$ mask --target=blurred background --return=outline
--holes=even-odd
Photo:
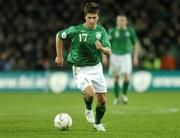
[[[50,0],[28,0],[24,1],[14,0],[9,1],[5,0],[0,0],[0,73],[0,90],[11,91],[53,91],[58,92],[66,90],[69,91],[77,88],[72,76],[71,67],[67,64],[66,59],[70,49],[70,41],[68,40],[64,42],[64,56],[65,62],[63,68],[59,68],[54,61],[56,55],[55,48],[55,37],[58,31],[59,31],[73,25],[77,25],[84,22],[83,8],[89,0],[62,0],[58,2]],[[129,22],[129,26],[133,27],[136,31],[139,39],[140,47],[139,65],[135,69],[135,71],[132,77],[132,91],[138,91],[142,92],[146,91],[173,90],[180,90],[180,37],[179,33],[180,29],[179,18],[180,20],[180,4],[179,0],[133,0],[129,1],[121,0],[93,0],[101,6],[100,24],[102,24],[107,30],[111,27],[115,27],[115,22],[117,14],[123,14],[127,16]],[[113,80],[107,73],[109,67],[105,67],[105,76],[107,80],[108,88],[113,88]]]
[[[84,22],[83,9],[85,3],[90,1],[78,0],[62,0],[58,2],[50,0],[28,0],[24,1],[14,0],[9,1],[5,0],[0,0],[0,10],[1,8],[0,17],[0,71],[23,70],[45,70],[58,69],[54,62],[55,56],[55,36],[58,31],[70,26],[79,24]],[[141,45],[140,58],[140,63],[137,69],[160,70],[180,70],[180,35],[177,33],[180,32],[179,15],[179,8],[180,4],[179,0],[133,0],[129,1],[109,0],[98,0],[94,2],[101,4],[101,12],[100,23],[107,29],[115,25],[115,18],[120,13],[127,15],[129,21],[129,25],[135,28]],[[70,44],[67,40],[66,48],[63,52],[66,59],[70,45]],[[70,69],[70,67],[65,63],[64,69]]]

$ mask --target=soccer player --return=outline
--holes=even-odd
[[[112,54],[110,57],[109,69],[109,73],[114,77],[114,95],[115,93],[114,105],[117,105],[119,102],[119,94],[120,88],[119,83],[120,75],[122,75],[124,79],[123,78],[122,91],[123,94],[122,99],[123,103],[126,104],[128,101],[127,93],[128,91],[128,87],[130,82],[130,78],[132,70],[132,61],[135,66],[138,64],[138,40],[134,29],[130,27],[127,26],[128,20],[127,22],[127,17],[123,15],[119,15],[116,19],[116,27],[108,30],[109,39],[112,47]]]
[[[101,122],[105,112],[106,108],[106,98],[107,88],[105,80],[103,73],[102,63],[100,62],[101,54],[110,55],[111,51],[110,47],[111,47],[106,30],[102,26],[97,23],[99,18],[100,12],[100,7],[97,3],[90,2],[85,5],[84,10],[85,23],[76,26],[72,26],[64,30],[58,32],[56,36],[56,51],[57,55],[55,61],[58,65],[63,66],[63,56],[62,52],[63,40],[67,38],[71,38],[71,49],[69,54],[67,60],[72,66],[74,78],[76,82],[78,88],[83,92],[85,105],[85,114],[86,118],[89,123],[93,123],[94,128],[98,131],[106,131],[104,127]],[[92,106],[93,99],[96,95],[97,99],[96,114],[94,119],[94,116]]]

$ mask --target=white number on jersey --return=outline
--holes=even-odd
[[[83,33],[81,34],[79,34],[79,41],[82,42],[86,42],[87,38],[87,35],[89,34]]]

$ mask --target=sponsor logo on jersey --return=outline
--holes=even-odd
[[[86,30],[80,30],[81,34],[82,33],[86,32]]]

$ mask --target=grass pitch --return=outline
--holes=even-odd
[[[0,138],[97,138],[144,138],[176,138],[180,137],[180,93],[176,92],[156,93],[145,93],[141,94],[133,93],[129,93],[129,102],[126,106],[121,103],[115,107],[113,104],[113,94],[111,93],[108,94],[107,111],[104,117],[103,122],[105,125],[107,132],[97,132],[93,129],[92,125],[87,123],[85,119],[84,112],[84,106],[81,94],[80,92],[74,93],[67,92],[59,94],[45,93],[0,93]],[[60,113],[65,112],[70,114],[73,120],[73,124],[71,128],[67,131],[60,131],[53,126],[53,120],[56,114]],[[93,105],[95,108],[95,100]]]

